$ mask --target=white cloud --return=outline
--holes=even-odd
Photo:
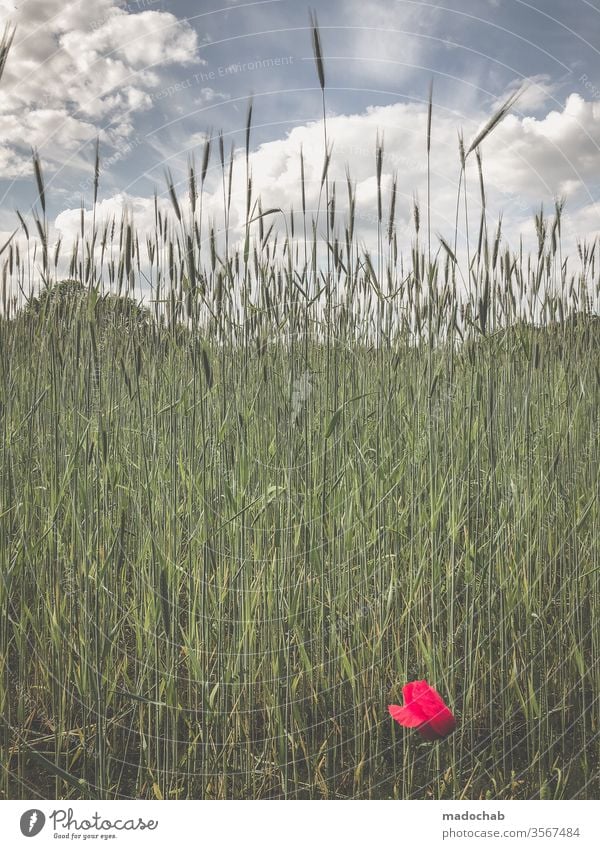
[[[566,252],[574,253],[577,239],[597,234],[600,228],[594,194],[600,138],[600,104],[587,102],[577,95],[571,95],[561,109],[552,111],[541,119],[509,115],[483,143],[483,160],[490,230],[495,227],[494,219],[504,210],[503,232],[514,249],[523,234],[534,244],[533,216],[543,201],[545,210],[552,214],[555,198],[565,194],[569,201],[563,225]],[[397,227],[400,247],[406,254],[413,238],[412,225],[413,196],[416,191],[423,204],[426,197],[426,160],[425,156],[426,106],[399,103],[384,107],[372,107],[362,114],[334,116],[328,119],[327,133],[334,146],[329,174],[331,183],[335,182],[338,208],[344,215],[347,163],[356,186],[357,204],[356,229],[372,249],[375,242],[377,203],[375,172],[375,147],[377,135],[384,137],[383,188],[385,227],[394,172],[398,174]],[[249,156],[254,192],[262,195],[263,208],[278,207],[300,211],[300,149],[304,151],[307,207],[315,211],[319,200],[323,159],[323,127],[320,121],[294,128],[285,138],[263,144]],[[451,241],[454,231],[458,172],[457,121],[455,115],[438,110],[433,117],[432,152],[432,232],[440,232]],[[98,205],[98,217],[109,213],[119,216],[124,205],[131,207],[137,227],[154,230],[153,199],[118,195]],[[245,216],[246,188],[245,161],[239,152],[234,173],[231,211],[232,241],[241,234]],[[222,224],[222,189],[218,168],[214,168],[205,200],[205,215]],[[467,172],[472,239],[479,221],[479,188],[475,157],[471,156]],[[74,236],[79,227],[79,210],[68,210],[60,215],[55,224],[67,236]],[[466,141],[474,136],[487,117],[476,113],[464,129]],[[185,209],[186,183],[181,173],[180,204]],[[421,216],[424,227],[427,210],[422,206]],[[465,216],[461,213],[459,228],[463,229]],[[281,225],[281,217],[274,218],[277,227]]]
[[[95,0],[94,4],[56,0],[31,0],[16,8],[10,0],[0,0],[0,8],[18,29],[6,66],[0,103],[3,131],[0,147],[0,159],[5,177],[18,176],[29,171],[29,149],[31,145],[43,146],[42,154],[45,162],[64,161],[65,154],[74,155],[82,142],[95,137],[100,126],[110,126],[100,134],[104,141],[114,145],[132,134],[132,114],[151,106],[150,90],[159,84],[157,69],[168,64],[196,62],[197,36],[191,27],[168,12],[159,11],[130,4],[123,9],[115,0]]]
[[[562,193],[561,185],[572,190],[575,181],[579,181],[583,195],[590,192],[589,186],[593,186],[597,179],[597,164],[600,151],[600,103],[584,101],[579,94],[571,94],[561,109],[552,110],[543,118],[509,116],[494,132],[485,145],[488,176],[498,185],[502,184],[511,191],[531,198],[537,193],[540,197]]]
[[[96,220],[100,228],[114,219],[118,224],[124,214],[133,221],[140,232],[151,232],[154,227],[154,199],[136,197],[123,192],[97,203],[96,208]],[[70,239],[74,239],[80,230],[80,209],[68,209],[58,215],[54,225],[57,233],[61,234],[68,245]],[[167,208],[167,201],[161,201],[161,207],[165,212]]]
[[[497,109],[512,95],[521,89],[521,94],[518,100],[516,107],[520,112],[540,110],[548,105],[550,100],[554,100],[554,96],[559,88],[558,84],[552,81],[548,74],[540,74],[524,79],[515,79],[510,82],[505,91],[493,104],[492,108]]]

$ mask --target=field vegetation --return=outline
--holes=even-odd
[[[50,241],[42,164],[34,158],[39,203],[2,250],[2,312],[0,326],[0,793],[3,798],[597,798],[600,718],[600,530],[599,487],[600,385],[597,242],[581,243],[575,265],[562,258],[560,202],[551,216],[537,215],[538,250],[529,256],[505,246],[500,225],[488,222],[483,167],[478,225],[469,252],[430,231],[429,204],[414,209],[415,232],[409,257],[398,250],[395,182],[388,196],[381,189],[384,143],[376,148],[378,251],[361,247],[351,175],[344,186],[329,180],[327,122],[320,208],[306,208],[304,181],[299,182],[297,211],[262,209],[248,170],[245,228],[229,234],[232,167],[248,167],[252,126],[250,105],[242,160],[226,154],[223,136],[209,138],[183,189],[167,176],[168,215],[157,202],[154,234],[139,233],[131,219],[93,224],[70,249]],[[433,683],[457,715],[458,729],[434,745],[392,723],[385,709],[415,677]],[[464,216],[464,171],[510,106],[508,102],[470,146],[460,144],[457,216]],[[222,174],[223,220],[202,213],[208,169]],[[312,39],[325,107],[325,69],[316,20]],[[98,198],[99,153],[92,202]]]

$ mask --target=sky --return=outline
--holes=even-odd
[[[167,201],[165,171],[169,169],[181,194],[185,194],[187,163],[193,154],[199,160],[206,135],[223,131],[227,154],[233,144],[236,158],[231,226],[240,233],[245,205],[245,128],[249,97],[254,97],[250,164],[255,192],[263,196],[263,207],[300,208],[299,150],[305,153],[309,206],[317,203],[323,157],[322,99],[311,46],[309,6],[295,0],[257,0],[249,3],[232,0],[97,0],[93,3],[58,0],[0,0],[0,18],[17,29],[2,81],[0,155],[0,241],[15,229],[17,208],[26,218],[38,201],[31,159],[32,148],[39,151],[47,188],[47,213],[52,238],[73,239],[79,227],[81,205],[91,213],[95,139],[100,139],[101,169],[97,216],[110,216],[128,208],[139,227],[152,227],[154,190]],[[356,183],[358,223],[368,244],[374,234],[376,201],[375,150],[377,137],[385,141],[382,184],[389,197],[393,176],[398,175],[398,234],[403,247],[410,245],[413,199],[426,197],[425,142],[429,85],[433,82],[431,185],[433,230],[444,234],[453,233],[459,165],[458,132],[468,144],[506,97],[528,83],[523,96],[481,147],[490,215],[503,214],[503,235],[512,246],[533,234],[533,217],[542,203],[550,214],[557,198],[566,198],[563,238],[572,250],[577,240],[600,233],[600,0],[312,0],[320,26],[325,61],[327,132],[333,146],[330,178],[342,181],[348,167]],[[215,156],[207,180],[207,213],[218,216],[223,192]],[[467,185],[477,198],[477,172],[473,156],[467,170]]]

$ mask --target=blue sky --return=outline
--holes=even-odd
[[[0,207],[0,232],[12,231],[15,208],[25,213],[36,200],[30,157],[31,146],[40,150],[47,182],[50,221],[66,238],[76,231],[81,200],[89,210],[94,140],[99,135],[102,150],[101,209],[114,214],[127,203],[142,222],[148,217],[154,186],[164,193],[164,170],[170,167],[176,181],[183,181],[189,153],[199,153],[206,132],[222,130],[229,145],[243,146],[248,96],[254,95],[253,172],[256,188],[265,194],[265,204],[298,205],[297,160],[300,143],[305,151],[309,173],[317,183],[322,155],[321,99],[311,48],[308,5],[288,0],[193,2],[189,0],[98,0],[94,3],[53,0],[0,0],[0,16],[18,28],[3,82]],[[518,238],[542,201],[550,208],[555,197],[565,195],[574,236],[598,231],[600,128],[600,9],[599,0],[441,0],[432,3],[415,0],[323,0],[311,4],[318,14],[325,56],[329,124],[334,147],[333,175],[342,178],[347,163],[356,179],[367,231],[373,198],[374,144],[378,132],[385,138],[384,185],[399,173],[401,214],[408,230],[413,191],[422,196],[424,173],[424,127],[429,80],[434,80],[433,167],[434,210],[440,230],[450,225],[458,170],[456,133],[461,127],[468,141],[503,99],[527,79],[531,85],[510,116],[482,147],[492,208],[507,211],[506,237]],[[216,173],[212,178],[217,203]]]

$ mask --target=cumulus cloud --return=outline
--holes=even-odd
[[[154,199],[133,196],[126,192],[122,192],[96,203],[96,220],[100,228],[114,220],[118,224],[123,216],[130,221],[134,222],[137,229],[141,232],[151,233],[154,228]],[[70,239],[74,239],[80,230],[81,222],[81,209],[67,209],[60,213],[55,219],[55,230],[65,239],[68,245]],[[161,199],[160,206],[162,213],[167,212],[168,208],[166,201]],[[92,217],[88,212],[88,218]]]
[[[524,80],[520,78],[512,80],[501,97],[497,98],[493,104],[494,109],[498,108],[511,96],[520,91],[521,93],[518,102],[519,111],[535,111],[543,109],[554,97],[559,88],[559,84],[552,81],[548,74],[538,74]]]
[[[495,217],[504,212],[504,235],[514,249],[522,236],[534,241],[533,217],[542,202],[548,214],[553,212],[555,198],[567,196],[567,214],[562,227],[566,250],[574,252],[577,239],[595,235],[600,229],[593,189],[596,183],[600,141],[600,104],[588,102],[573,93],[560,108],[538,118],[525,115],[509,115],[482,144],[489,222],[493,229]],[[384,142],[382,186],[386,216],[394,175],[398,180],[396,224],[400,249],[408,252],[413,236],[412,212],[415,193],[423,204],[426,198],[426,107],[421,104],[398,103],[383,107],[372,107],[361,113],[328,117],[327,133],[334,146],[328,177],[336,187],[337,206],[343,215],[347,165],[356,187],[356,229],[368,247],[374,248],[377,219],[377,189],[375,176],[375,148],[378,135]],[[260,145],[249,158],[255,195],[261,193],[263,208],[300,209],[300,150],[304,154],[307,208],[313,213],[319,204],[323,163],[323,122],[317,121],[296,127],[283,138]],[[438,110],[433,117],[432,150],[432,231],[452,238],[454,232],[459,169],[457,138],[458,122],[455,114]],[[140,230],[154,229],[154,199],[119,195],[99,203],[96,217],[117,216],[127,206]],[[245,161],[241,152],[236,160],[232,190],[231,228],[233,241],[242,234],[245,218],[246,188]],[[222,187],[214,160],[204,207],[206,215],[222,225]],[[467,169],[468,201],[474,233],[480,216],[478,173],[473,155]],[[55,222],[65,237],[76,235],[80,225],[79,210],[64,211]],[[472,139],[489,116],[478,113],[463,127],[466,141]],[[186,179],[181,171],[179,191],[185,209]],[[459,231],[464,237],[464,216],[461,212]],[[170,203],[163,193],[165,209]],[[422,205],[422,222],[426,211]]]
[[[562,108],[554,109],[541,118],[509,116],[492,135],[487,146],[488,176],[497,184],[501,183],[510,190],[530,197],[536,193],[543,198],[553,194],[574,194],[574,190],[580,189],[582,196],[591,199],[600,152],[600,103],[585,101],[579,94],[570,94]]]
[[[65,153],[74,157],[82,142],[95,137],[100,129],[103,140],[113,146],[132,134],[134,114],[151,106],[151,90],[159,84],[159,69],[165,65],[197,62],[197,36],[193,29],[170,13],[154,9],[152,0],[123,6],[114,0],[96,0],[93,4],[60,0],[31,0],[17,7],[9,0],[0,0],[0,10],[17,28],[15,40],[7,62],[0,104],[3,126],[0,155],[3,177],[15,177],[30,171],[29,152],[31,145],[43,147],[42,154],[46,162],[65,160]]]

